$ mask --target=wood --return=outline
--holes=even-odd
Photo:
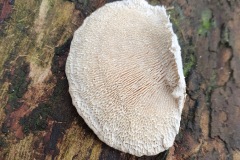
[[[74,0],[70,1],[58,0],[16,0],[9,19],[1,14],[1,18],[6,20],[0,26],[0,123],[1,127],[0,138],[0,160],[57,159],[62,160],[77,159],[104,159],[108,160],[123,159],[166,159],[170,160],[193,159],[227,159],[240,160],[240,154],[240,62],[240,0],[234,0],[204,0],[200,1],[194,0],[151,0],[151,4],[156,5],[161,4],[167,7],[182,48],[184,71],[186,78],[188,95],[183,112],[180,131],[176,138],[175,144],[167,151],[155,156],[138,158],[115,150],[102,143],[88,127],[72,105],[68,90],[68,85],[64,70],[67,57],[73,33],[82,23],[85,17],[106,2],[102,0]],[[0,1],[0,10],[2,14],[5,1]],[[9,12],[4,10],[4,14]]]

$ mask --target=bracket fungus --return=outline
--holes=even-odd
[[[74,35],[66,65],[66,73],[69,83],[69,91],[71,95],[73,104],[76,108],[79,114],[99,138],[108,145],[114,148],[137,156],[148,155],[155,155],[167,149],[173,145],[175,137],[179,130],[182,110],[184,103],[186,86],[183,72],[180,47],[165,8],[161,6],[151,6],[144,0],[124,0],[107,4],[102,7],[87,17],[81,27],[77,29]]]

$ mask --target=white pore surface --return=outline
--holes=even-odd
[[[103,142],[114,148],[137,156],[148,155],[155,155],[167,149],[173,145],[175,137],[179,130],[182,109],[183,107],[186,87],[183,73],[180,47],[174,33],[165,8],[160,6],[153,7],[143,0],[126,0],[107,4],[96,11],[86,18],[82,26],[75,32],[66,66],[66,72],[69,83],[69,91],[71,95],[73,103],[80,115],[88,125]]]

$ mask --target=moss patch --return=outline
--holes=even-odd
[[[210,9],[206,9],[202,12],[201,17],[201,24],[199,28],[198,29],[198,34],[201,35],[205,35],[211,28],[215,26],[215,23],[212,18],[212,11]]]
[[[187,77],[189,74],[191,70],[194,66],[196,63],[196,59],[194,55],[193,54],[189,54],[189,55],[185,57],[183,65],[184,76]]]
[[[15,63],[19,66],[11,73],[9,73],[9,77],[8,77],[11,82],[10,86],[9,84],[8,94],[9,94],[8,102],[7,104],[12,108],[8,108],[7,112],[18,108],[21,106],[21,102],[19,102],[19,101],[27,90],[30,80],[28,77],[29,71],[29,64],[27,63],[22,59],[18,59],[17,63]]]
[[[24,117],[20,119],[20,123],[23,127],[23,132],[26,134],[31,133],[29,132],[41,131],[45,130],[48,125],[47,118],[48,120],[49,115],[51,115],[51,107],[45,104],[41,104],[31,112],[28,116],[24,116]]]
[[[178,34],[178,38],[179,37],[181,33],[178,32],[180,31],[182,26],[181,26],[184,21],[185,18],[182,10],[180,6],[176,5],[174,5],[174,8],[167,10],[168,15],[170,15],[170,20],[173,25],[173,27],[174,31]]]
[[[210,78],[208,86],[206,92],[206,101],[208,105],[211,103],[211,99],[212,91],[217,88],[217,80],[216,82],[217,75],[216,71],[213,71]]]
[[[177,34],[179,42],[181,47],[183,64],[184,76],[187,77],[194,66],[195,66],[196,62],[196,57],[194,56],[195,50],[195,48],[190,37],[187,42],[187,40],[184,40],[183,34],[181,34],[185,31],[181,30],[188,21],[186,21],[182,10],[178,5],[174,5],[174,9],[172,9],[168,10],[168,14],[170,15],[170,20],[173,26],[174,32]],[[182,23],[183,21],[184,23],[184,24]]]

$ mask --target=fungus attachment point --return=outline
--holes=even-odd
[[[179,130],[182,110],[184,102],[186,86],[183,74],[180,48],[165,8],[160,6],[150,6],[145,0],[124,0],[107,4],[96,11],[86,18],[82,26],[75,32],[66,65],[66,73],[69,83],[69,91],[71,95],[73,103],[80,115],[88,125],[102,141],[116,149],[138,156],[147,155],[155,155],[167,149],[173,145],[175,137]]]

